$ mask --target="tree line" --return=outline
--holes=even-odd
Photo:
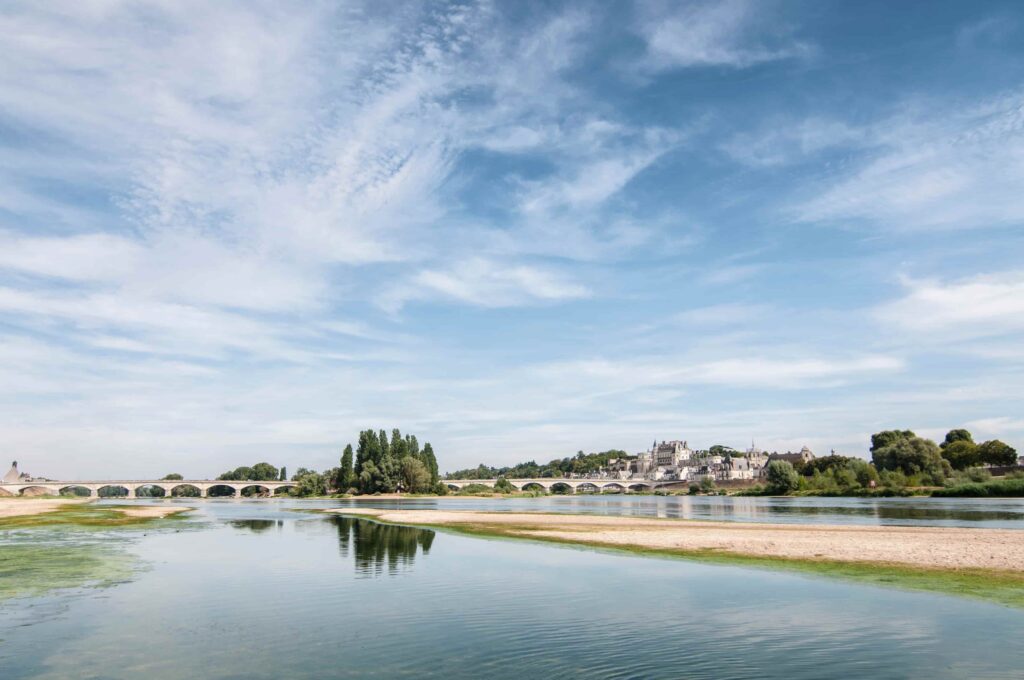
[[[636,458],[621,450],[612,449],[603,452],[587,454],[580,450],[575,456],[552,460],[546,464],[538,464],[534,460],[507,467],[491,467],[481,464],[477,467],[454,471],[446,474],[446,479],[499,479],[561,478],[571,474],[587,474],[595,472],[604,467],[613,459],[631,459]]]
[[[836,495],[862,492],[879,487],[891,491],[917,486],[940,486],[982,481],[990,477],[987,467],[1011,467],[1017,464],[1017,451],[1000,440],[990,440],[977,444],[967,429],[952,429],[940,444],[917,435],[912,430],[888,430],[873,434],[871,438],[871,461],[838,455],[827,456],[794,465],[782,460],[771,461],[765,470],[766,484],[763,491],[783,494],[798,491],[809,491]]]

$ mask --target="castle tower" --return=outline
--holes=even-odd
[[[3,483],[16,483],[20,481],[21,476],[18,470],[17,465],[17,461],[13,461],[11,469],[7,473],[2,480]]]

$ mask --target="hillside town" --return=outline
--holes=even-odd
[[[815,459],[815,454],[805,445],[798,452],[770,453],[764,452],[752,443],[750,448],[743,451],[717,446],[709,450],[693,450],[686,440],[671,440],[653,443],[651,448],[632,457],[625,457],[609,460],[607,465],[594,473],[588,473],[579,477],[612,478],[625,480],[684,481],[700,482],[707,480],[717,482],[763,480],[768,463],[775,460],[782,460],[795,464],[803,464]]]

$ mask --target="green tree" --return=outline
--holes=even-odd
[[[428,441],[424,446],[421,454],[421,458],[431,474],[432,483],[436,484],[439,479],[439,470],[437,460],[431,444]]]
[[[372,460],[367,460],[363,465],[359,477],[359,492],[365,494],[372,494],[380,491],[382,486],[380,471]]]
[[[281,466],[279,476],[279,481],[285,481],[288,479],[287,476],[287,471],[285,466]]]
[[[378,440],[379,444],[379,450],[378,455],[374,462],[378,465],[379,468],[383,466],[381,464],[386,455],[390,454],[391,448],[386,431],[382,428],[379,432]]]
[[[1016,464],[1017,460],[1017,451],[1013,448],[999,440],[992,440],[984,442],[978,446],[978,453],[980,462],[985,464],[997,466],[1008,466]]]
[[[242,466],[230,471],[226,472],[219,476],[218,479],[223,480],[245,481],[254,479],[254,473],[253,468],[246,466]]]
[[[251,479],[254,481],[274,481],[279,479],[279,470],[274,466],[265,462],[256,463],[252,468],[252,475]]]
[[[339,482],[337,486],[339,490],[343,492],[354,486],[356,482],[353,464],[353,450],[351,444],[347,444],[344,450],[340,462]]]
[[[171,473],[166,475],[161,479],[165,480],[183,480],[183,475],[176,473]]]
[[[891,445],[900,439],[908,439],[916,437],[915,433],[909,430],[900,431],[898,430],[887,430],[872,435],[871,440],[872,444],[870,449],[873,454],[878,449]]]
[[[313,471],[303,469],[301,474],[297,475],[295,491],[296,495],[303,496],[318,496],[326,494],[326,483],[323,475]]]
[[[781,460],[775,460],[768,463],[766,470],[766,479],[768,488],[772,493],[783,494],[787,494],[798,489],[800,482],[800,478],[792,464],[787,461]]]
[[[906,475],[922,474],[930,477],[933,484],[941,484],[950,470],[949,463],[942,458],[939,448],[933,441],[915,436],[906,436],[901,432],[901,436],[889,439],[887,444],[872,449],[872,460],[878,470],[900,471]],[[871,440],[875,441],[876,434]]]
[[[947,434],[947,441],[941,445],[941,454],[943,458],[947,460],[953,469],[962,470],[980,465],[980,457],[979,446],[969,439],[955,439],[949,442]]]
[[[497,479],[494,486],[494,490],[499,493],[513,493],[515,490],[511,483],[503,477]]]
[[[402,488],[407,492],[412,493],[424,493],[430,490],[431,486],[431,481],[430,474],[425,465],[419,460],[411,456],[405,456],[400,463],[400,476]]]
[[[943,443],[939,445],[941,448],[945,448],[953,443],[962,441],[971,443],[972,445],[974,442],[971,433],[965,429],[953,429],[946,433]]]
[[[401,461],[407,456],[407,442],[403,439],[399,429],[397,428],[392,430],[391,441],[389,451],[393,459],[397,461]]]

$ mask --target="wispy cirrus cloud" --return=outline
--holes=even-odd
[[[761,63],[808,56],[814,52],[811,44],[793,37],[790,25],[773,19],[765,4],[740,0],[726,0],[722,2],[693,1],[682,3],[646,3],[641,11],[638,30],[647,42],[646,67],[657,70],[663,69],[717,66],[744,68]]]
[[[816,187],[816,195],[793,206],[792,215],[803,222],[858,222],[895,230],[934,229],[975,229],[997,225],[1010,226],[1024,220],[1024,198],[1018,189],[1024,178],[1024,94],[1011,92],[970,107],[945,104],[917,106],[908,104],[904,112],[868,126],[849,129],[830,140],[858,152],[860,161],[848,172],[842,170],[827,177]],[[776,144],[777,152],[761,152],[762,156],[785,153]],[[773,131],[768,139],[780,137]]]

